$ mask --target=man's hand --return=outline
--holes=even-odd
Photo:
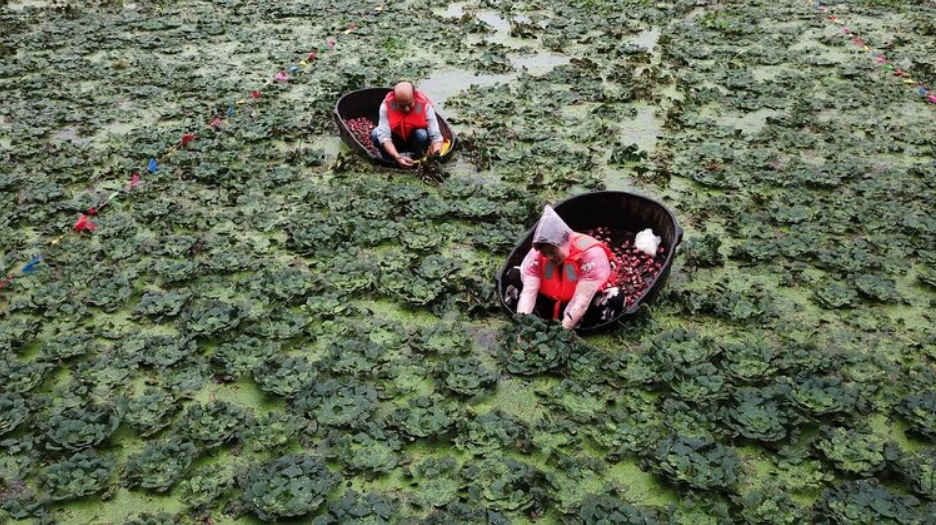
[[[442,144],[441,140],[440,142],[433,143],[430,147],[427,153],[427,156],[431,156],[433,155],[441,152]]]
[[[396,161],[401,167],[408,168],[413,167],[414,163],[410,158],[403,156],[397,156]]]

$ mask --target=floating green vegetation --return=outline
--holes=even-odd
[[[936,145],[932,106],[853,44],[850,36],[807,3],[577,0],[566,2],[388,2],[380,16],[354,1],[96,2],[9,0],[0,7],[0,275],[17,274],[0,292],[0,521],[82,523],[252,523],[297,518],[311,522],[522,523],[925,522],[936,514],[936,285]],[[599,188],[656,196],[675,212],[686,234],[665,290],[628,324],[584,340],[535,318],[516,321],[501,312],[492,276],[546,203]],[[423,88],[459,134],[459,147],[440,180],[372,166],[340,146],[331,111],[343,93],[407,78]],[[853,29],[919,82],[936,82],[935,33],[931,6],[874,0],[837,7]],[[93,206],[96,230],[57,237]],[[303,73],[263,87],[267,79],[305,57]],[[195,129],[199,136],[167,158],[159,157]],[[143,173],[135,187],[108,201],[135,172]],[[262,86],[262,97],[226,108]],[[161,158],[153,174],[144,169],[150,158]],[[37,252],[42,262],[21,271]]]

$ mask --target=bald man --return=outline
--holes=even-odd
[[[421,157],[427,153],[431,155],[441,150],[443,139],[431,101],[410,82],[399,82],[385,98],[379,109],[379,124],[372,132],[371,137],[375,145],[385,158],[395,160],[401,167],[408,168],[414,166],[413,159],[401,155],[401,151],[409,152],[417,158]]]

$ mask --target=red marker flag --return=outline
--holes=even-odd
[[[261,96],[261,95],[260,91],[253,91],[250,96],[255,99],[259,99]]]
[[[78,219],[74,226],[74,230],[78,232],[85,231],[89,231],[93,232],[97,229],[97,225],[92,222],[88,216],[82,214]]]
[[[194,134],[184,134],[182,138],[181,143],[182,147],[186,145],[193,140],[194,140],[195,136]]]

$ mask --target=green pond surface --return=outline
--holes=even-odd
[[[936,85],[936,24],[931,3],[863,0],[825,4],[827,14],[802,1],[487,0],[369,2],[305,0],[8,1],[0,3],[0,273],[13,277],[0,291],[0,522],[89,524],[238,523],[933,523],[936,515],[936,138],[932,124],[936,108],[917,93],[917,84]],[[547,203],[601,189],[652,196],[674,213],[685,232],[663,291],[634,317],[600,334],[574,338],[549,323],[512,319],[501,309],[493,277]],[[341,94],[413,80],[459,135],[452,161],[411,172],[381,168],[356,155],[339,139],[332,109]],[[74,221],[117,191],[120,196],[91,217],[98,229],[76,234]],[[320,54],[283,83],[272,78],[318,48]],[[890,70],[855,43],[843,26],[888,58]],[[20,270],[35,253],[43,258],[32,274]],[[186,132],[197,137],[175,151]]]

